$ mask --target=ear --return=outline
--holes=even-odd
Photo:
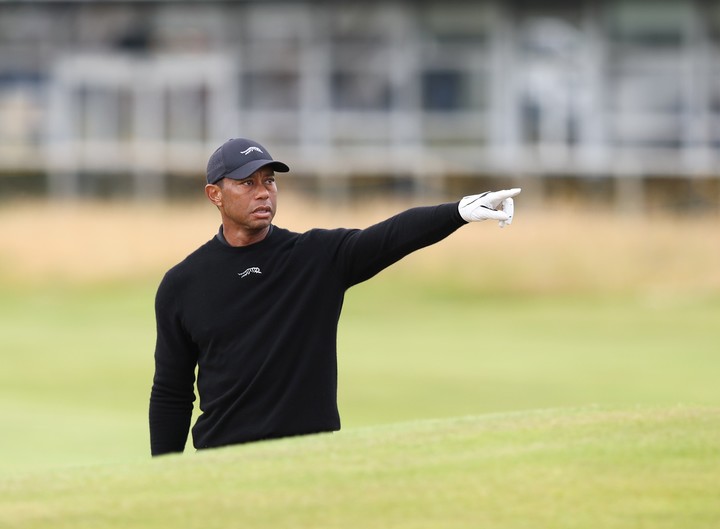
[[[207,184],[205,187],[205,193],[207,197],[215,206],[220,207],[222,204],[222,189],[218,185],[214,184]]]

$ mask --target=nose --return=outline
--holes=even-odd
[[[268,198],[270,193],[268,188],[264,185],[259,185],[261,186],[257,186],[257,190],[256,194],[257,198],[261,199],[265,199]]]

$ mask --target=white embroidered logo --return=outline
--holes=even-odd
[[[260,268],[256,267],[252,267],[247,269],[243,272],[237,274],[242,278],[244,278],[251,274],[262,274]]]
[[[255,146],[252,146],[243,151],[241,151],[242,154],[247,155],[254,151],[258,151],[257,152],[262,154],[262,150]]]

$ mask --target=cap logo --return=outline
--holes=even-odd
[[[262,150],[255,146],[252,146],[243,151],[241,151],[242,154],[247,155],[254,151],[258,151],[257,152],[262,154]]]

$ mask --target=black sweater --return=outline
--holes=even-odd
[[[338,430],[336,338],[338,321],[346,289],[371,277],[413,251],[443,239],[465,223],[459,215],[456,203],[410,209],[364,230],[350,229],[314,229],[302,234],[275,227],[263,241],[249,246],[231,248],[215,237],[167,272],[158,288],[155,305],[157,326],[154,375],[149,412],[152,455],[183,451],[191,422],[196,365],[201,414],[192,430],[195,447],[199,449],[265,439]]]

